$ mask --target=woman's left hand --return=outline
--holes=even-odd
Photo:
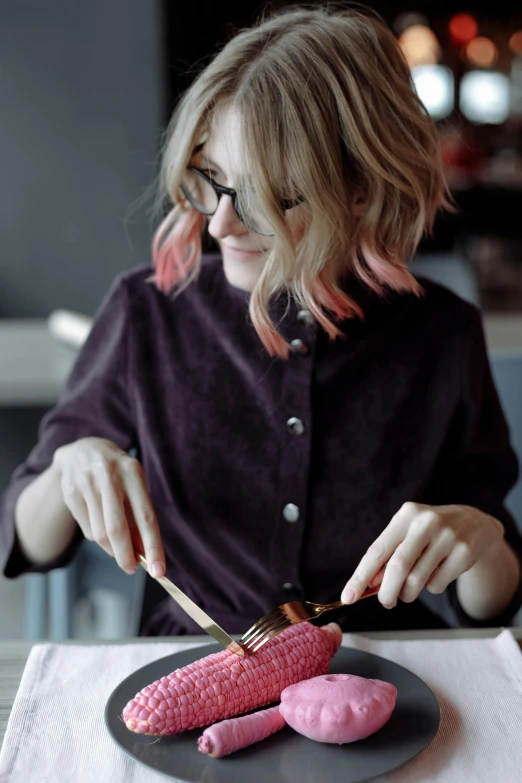
[[[404,602],[413,602],[425,586],[430,593],[442,593],[450,583],[475,565],[480,559],[503,541],[504,527],[498,520],[475,508],[461,505],[430,506],[407,501],[401,508],[382,533],[368,549],[343,591],[341,599],[344,603],[352,603],[358,599],[367,587],[382,583],[377,597],[384,607],[393,609],[399,597]]]

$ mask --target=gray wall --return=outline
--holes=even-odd
[[[153,228],[148,207],[132,210],[154,179],[164,112],[159,1],[147,0],[0,0],[0,317],[46,317],[52,309],[65,307],[93,315],[117,272],[150,260],[150,241]],[[23,461],[36,440],[37,426],[44,409],[0,409],[0,493],[17,463]]]
[[[46,0],[1,0],[0,15],[0,316],[47,316],[53,308],[64,307],[93,314],[116,273],[137,264],[149,262],[152,225],[148,208],[132,209],[154,179],[164,110],[160,57],[160,4],[154,0]]]

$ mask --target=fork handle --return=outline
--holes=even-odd
[[[382,582],[377,585],[372,587],[367,587],[358,600],[361,600],[375,595],[379,592]]]
[[[359,599],[355,603],[366,598],[376,595],[379,591],[381,584],[373,587],[368,587],[362,594]],[[339,601],[328,605],[328,609],[335,609],[352,605],[353,604],[346,604],[341,601]]]

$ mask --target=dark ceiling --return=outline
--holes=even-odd
[[[166,78],[168,114],[180,93],[189,85],[194,70],[215,52],[217,47],[232,37],[234,30],[250,25],[259,17],[264,8],[271,7],[276,9],[295,4],[279,0],[266,3],[256,0],[200,0],[196,2],[175,0],[162,0],[162,29]],[[458,5],[448,0],[376,0],[366,5],[380,13],[389,24],[393,25],[399,14],[410,12],[420,12],[427,17],[443,46],[447,35],[448,23],[453,14],[465,11],[473,14],[478,21],[480,33],[487,35],[492,28],[511,30],[522,28],[522,0],[515,2],[503,0],[477,0],[473,2],[461,1]],[[356,6],[365,4],[352,3],[346,5]]]

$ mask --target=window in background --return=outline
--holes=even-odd
[[[511,67],[511,112],[514,117],[522,117],[522,55],[514,58]]]

